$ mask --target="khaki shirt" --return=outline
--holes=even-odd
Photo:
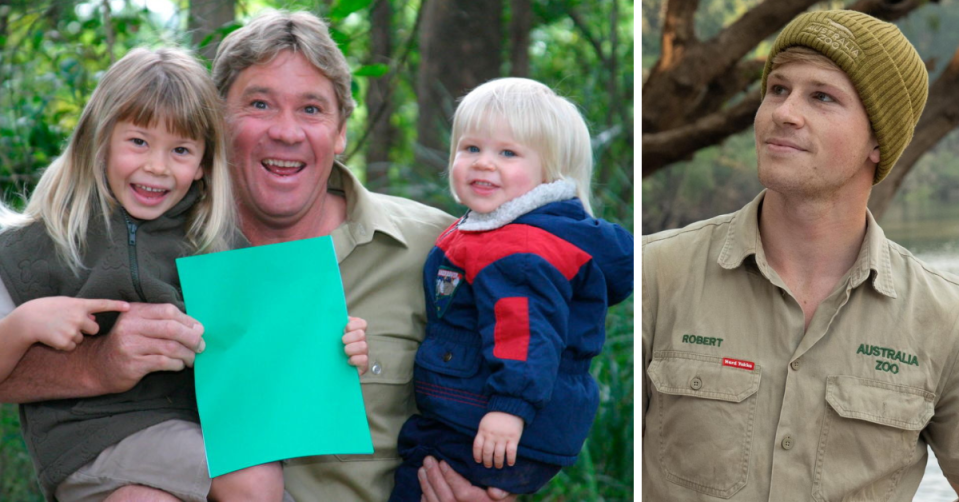
[[[927,444],[932,447],[946,476],[959,481],[959,380],[956,363],[959,340],[959,285],[956,278],[931,269],[886,237],[869,213],[866,235],[857,260],[832,293],[819,307],[805,331],[803,310],[764,256],[758,228],[758,213],[764,193],[738,212],[643,238],[642,306],[643,380],[643,499],[649,501],[715,501],[716,497],[739,501],[911,501],[921,480],[927,457]]]
[[[440,232],[452,224],[454,218],[443,212],[409,200],[370,192],[341,164],[337,163],[329,181],[330,191],[341,191],[347,201],[347,221],[332,233],[350,315],[363,318],[368,322],[367,334],[371,369],[360,379],[375,452],[371,455],[335,455],[291,459],[284,468],[287,491],[298,501],[386,501],[394,483],[394,470],[401,463],[397,451],[397,437],[402,424],[416,411],[412,380],[415,353],[425,334],[425,299],[423,289],[423,268],[426,257]]]

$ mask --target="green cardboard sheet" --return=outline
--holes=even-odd
[[[195,360],[196,392],[210,475],[216,477],[245,467],[283,459],[313,455],[373,453],[373,449],[356,369],[348,364],[341,339],[348,318],[341,279],[331,237],[316,238],[177,259],[177,265],[188,314],[204,324],[206,348]]]

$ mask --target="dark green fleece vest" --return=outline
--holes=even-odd
[[[118,208],[111,217],[109,231],[99,213],[89,223],[87,247],[83,257],[84,268],[77,277],[57,256],[54,245],[41,222],[0,234],[0,277],[17,305],[36,298],[52,296],[117,299],[132,302],[171,303],[184,310],[175,263],[176,258],[191,254],[186,244],[185,229],[188,210],[199,197],[195,185],[180,202],[160,218],[150,221],[137,221]],[[192,368],[177,372],[159,372],[148,375],[127,392],[90,398],[58,400],[21,405],[20,412],[23,436],[34,463],[41,484],[49,494],[69,475],[98,456],[101,451],[136,432],[169,419],[180,419],[198,422]],[[96,317],[100,327],[100,336],[106,336],[118,315],[114,314]]]

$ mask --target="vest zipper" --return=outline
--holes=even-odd
[[[129,251],[131,276],[134,287],[141,301],[146,302],[145,294],[143,292],[139,276],[136,247],[136,233],[138,229],[138,224],[130,219],[125,210],[122,210],[128,233],[128,247]]]

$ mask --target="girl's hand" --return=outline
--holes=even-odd
[[[361,318],[349,317],[349,321],[345,329],[345,333],[342,339],[344,346],[345,353],[349,356],[349,364],[357,367],[360,375],[364,374],[367,370],[369,365],[368,350],[365,330],[367,326],[367,322]]]
[[[83,334],[98,334],[99,326],[95,321],[93,314],[112,311],[123,312],[129,310],[130,306],[128,302],[102,299],[85,299],[60,296],[35,299],[24,303],[8,315],[6,319],[11,332],[32,344],[39,342],[59,350],[70,351],[83,341]]]
[[[474,460],[478,463],[483,463],[485,467],[489,468],[495,465],[498,470],[504,466],[504,456],[509,466],[515,465],[518,444],[524,428],[524,420],[517,416],[502,412],[488,412],[481,420],[473,446]]]

